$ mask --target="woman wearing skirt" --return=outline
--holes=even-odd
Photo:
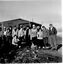
[[[37,44],[38,48],[42,48],[44,46],[43,39],[43,31],[40,29],[37,34]]]

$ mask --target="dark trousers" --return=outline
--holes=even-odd
[[[0,58],[2,55],[2,37],[0,37]]]
[[[3,40],[2,45],[0,51],[1,49],[1,55],[2,57],[6,57],[8,54],[10,50],[9,38],[10,37],[3,36]]]
[[[44,37],[43,40],[45,48],[48,44],[48,37]]]
[[[32,37],[32,41],[34,45],[37,45],[37,37]]]
[[[26,46],[27,46],[31,47],[32,43],[31,44],[30,36],[26,36]]]
[[[20,37],[19,38],[18,46],[21,46],[22,44],[22,42],[24,38],[24,36]]]
[[[6,38],[6,42],[4,42],[5,53],[6,52],[7,54],[10,50],[10,44],[12,43],[10,37],[11,36],[7,36]]]
[[[37,46],[40,47],[38,46],[43,47],[44,45],[43,39],[37,39]]]
[[[2,41],[2,37],[0,37],[0,47],[1,49]]]

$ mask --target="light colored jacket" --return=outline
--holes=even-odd
[[[46,29],[44,29],[43,32],[43,37],[48,37],[49,35],[49,31]]]
[[[20,37],[24,36],[24,30],[22,29],[21,28],[18,32],[18,37]]]
[[[16,37],[18,33],[17,29],[16,32],[13,28],[12,32],[12,36],[13,38],[16,34]]]
[[[39,31],[38,33],[37,31],[37,39],[43,39],[43,31]]]
[[[31,29],[30,32],[30,37],[32,40],[33,37],[37,37],[37,29]]]

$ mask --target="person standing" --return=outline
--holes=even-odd
[[[5,40],[4,41],[3,52],[4,54],[8,54],[8,53],[10,50],[10,35],[9,28],[7,28],[7,32],[5,34],[4,32],[5,39],[4,37]]]
[[[30,39],[31,39],[33,44],[36,45],[38,44],[36,43],[37,37],[37,30],[35,25],[33,23],[32,28],[30,31]]]
[[[12,26],[9,27],[10,35],[10,44],[13,44],[11,43],[12,41]]]
[[[37,31],[39,31],[40,27],[41,26],[37,26]]]
[[[49,33],[45,26],[42,26],[43,33],[43,37],[44,47],[47,47],[48,41],[48,33]]]
[[[6,38],[7,30],[5,26],[4,28],[3,35],[3,40],[5,44],[6,42]]]
[[[57,44],[56,40],[57,41],[56,39],[57,31],[55,27],[51,24],[49,26],[49,42],[52,48],[53,49],[57,49],[56,42]]]
[[[29,32],[30,31],[29,26],[27,26],[26,31],[26,42],[27,46],[31,47],[30,35]]]
[[[18,31],[18,36],[19,40],[18,45],[22,47],[22,42],[24,38],[24,32],[23,27],[24,26],[20,25],[20,29]]]
[[[37,43],[38,49],[40,47],[41,49],[44,45],[43,40],[43,30],[39,29],[39,31],[37,33]]]
[[[17,44],[17,40],[18,32],[16,27],[15,25],[12,31],[12,43],[13,45],[17,45],[16,42]]]
[[[2,34],[3,36],[2,28],[0,26],[0,49],[1,53],[0,51],[0,56],[1,58],[3,54],[3,50],[2,47],[3,41],[2,36],[3,38]]]

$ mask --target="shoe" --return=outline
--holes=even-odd
[[[28,50],[25,52],[29,52],[29,50]]]
[[[52,47],[51,50],[56,50],[56,48],[54,47]]]
[[[41,47],[44,48],[46,47]]]
[[[39,46],[38,48],[40,49],[42,47]]]
[[[35,51],[38,52],[38,50]]]
[[[21,46],[18,47],[21,48]]]
[[[50,47],[45,47],[48,49]]]

